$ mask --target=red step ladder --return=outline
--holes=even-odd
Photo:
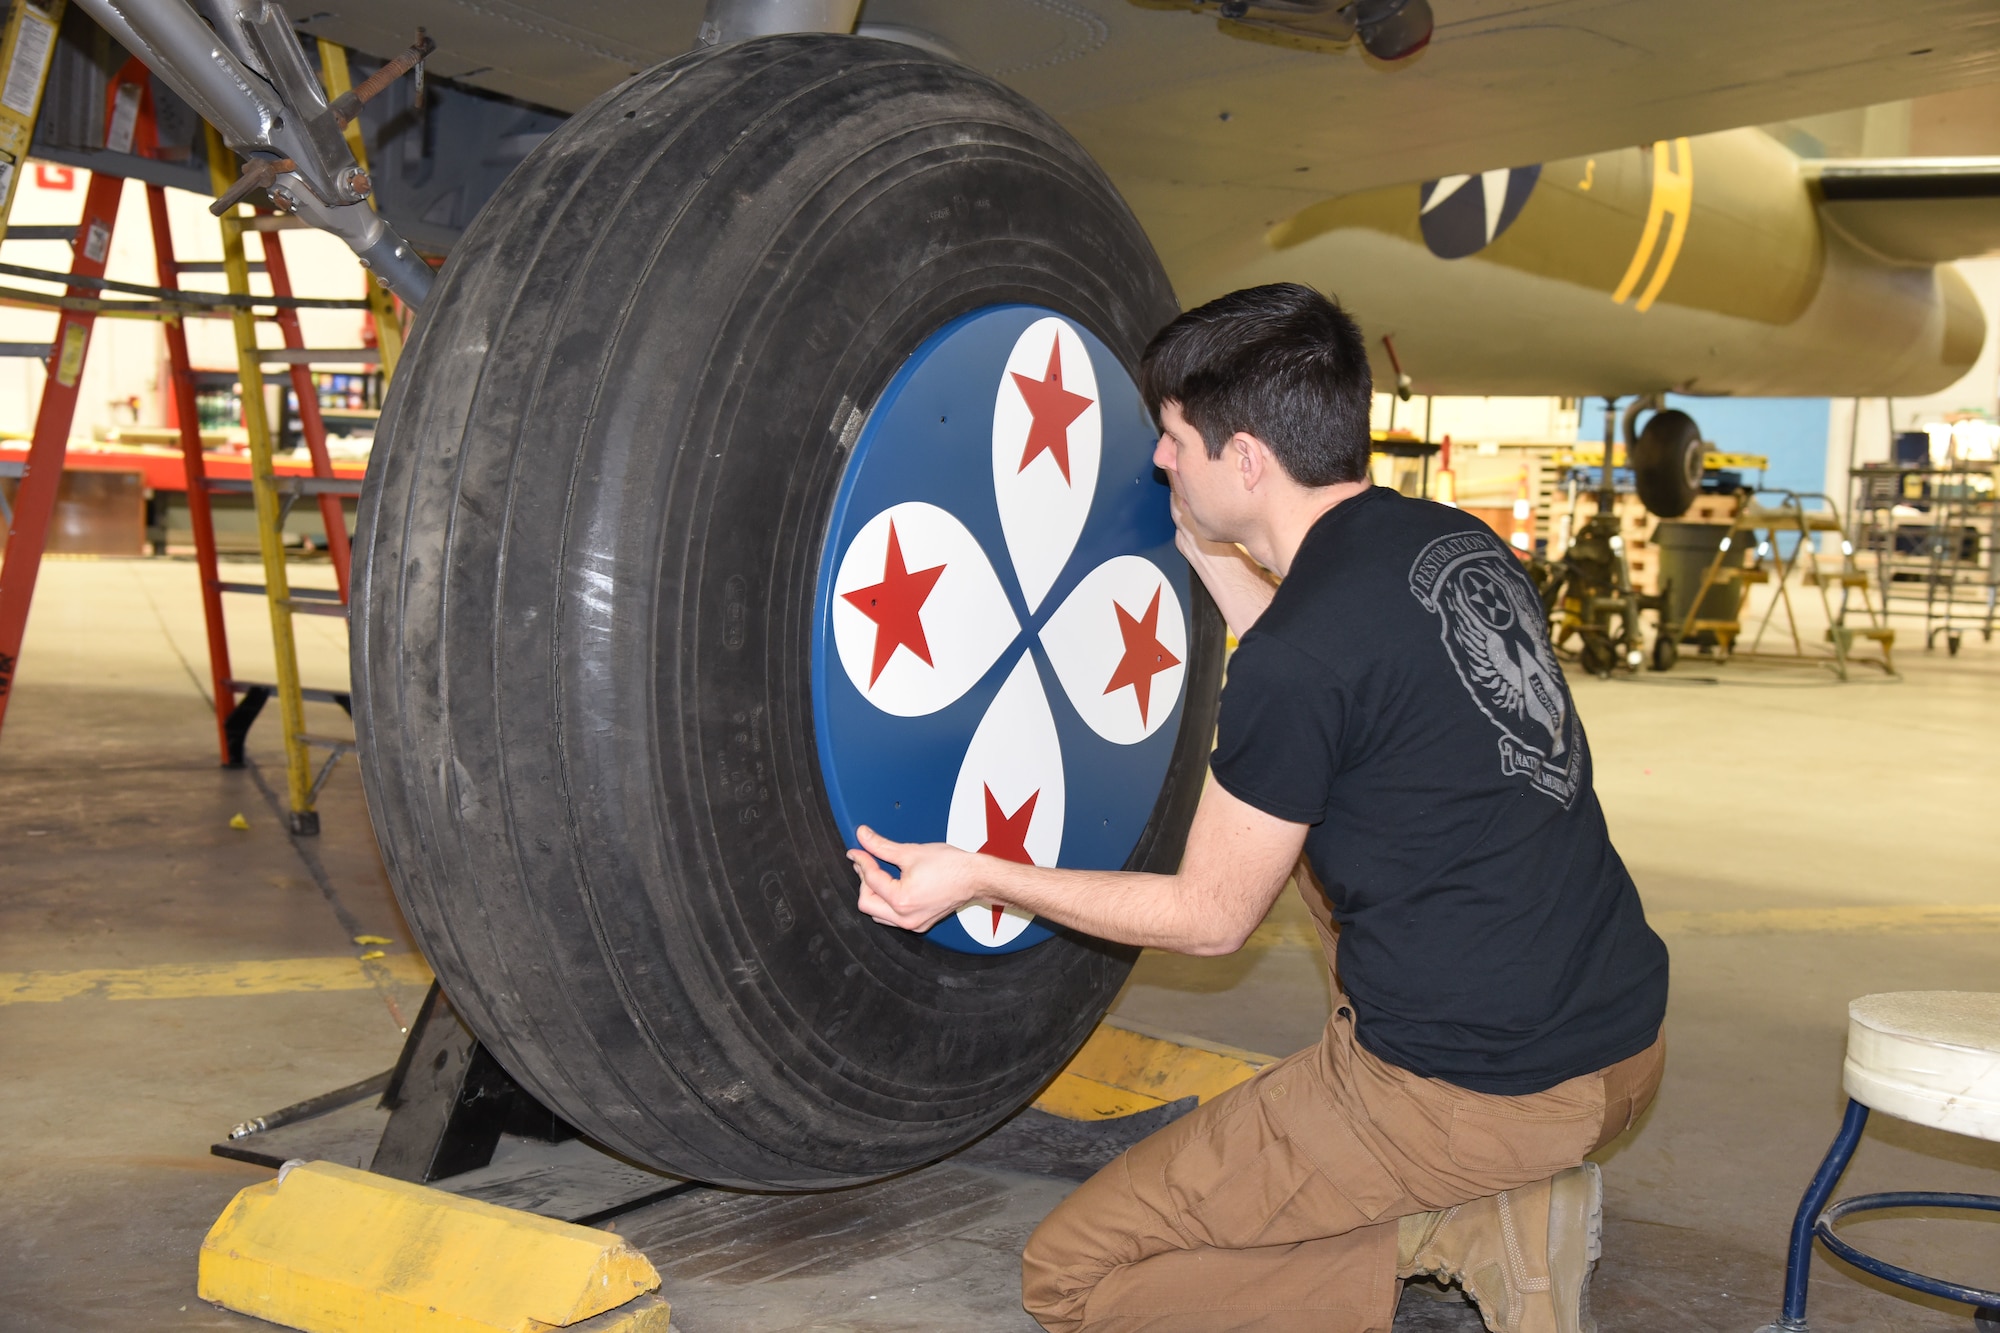
[[[206,626],[219,755],[225,765],[242,765],[246,734],[265,702],[276,694],[283,707],[293,832],[317,832],[313,798],[350,741],[306,736],[301,705],[308,697],[347,706],[346,692],[305,689],[299,684],[289,622],[294,610],[345,616],[351,555],[342,498],[358,494],[359,481],[335,476],[312,367],[320,359],[343,364],[366,358],[391,369],[400,345],[401,324],[390,298],[372,287],[365,301],[300,300],[293,295],[279,231],[297,223],[268,213],[223,219],[224,262],[189,265],[177,261],[163,187],[147,185],[159,287],[153,289],[103,279],[125,179],[93,172],[73,241],[73,260],[65,296],[47,298],[60,312],[54,341],[42,351],[50,369],[14,505],[5,558],[0,563],[0,724],[4,719],[57,494],[91,333],[98,313],[107,307],[163,321]],[[182,318],[229,317],[236,325],[246,426],[251,436],[251,481],[211,480],[205,469],[192,365]],[[221,597],[234,591],[270,596],[280,679],[277,683],[238,681],[232,673]],[[247,490],[257,494],[265,584],[226,584],[220,577],[210,495]],[[310,495],[319,505],[338,590],[329,594],[287,587],[281,527],[292,500]],[[262,392],[262,365],[286,365],[311,466],[309,477],[276,476]],[[121,152],[156,143],[148,70],[134,59],[118,72],[107,90],[107,146]],[[327,353],[306,349],[298,313],[300,305],[363,309],[376,334],[376,348]],[[182,290],[184,273],[227,271],[228,296]],[[38,21],[32,6],[16,5],[0,55],[4,63],[23,29]],[[346,83],[344,51],[321,47],[328,83]],[[0,105],[0,151],[14,129],[25,144],[34,116],[11,126],[12,109]],[[211,129],[209,145],[217,180],[227,181],[231,158]],[[311,743],[334,751],[313,781],[304,758]],[[254,332],[259,321],[278,325],[282,347],[260,348]],[[263,269],[274,291],[269,299],[249,293],[251,269]],[[259,234],[264,262],[252,266],[241,242],[244,232]],[[150,302],[110,301],[104,293],[127,289],[155,298]],[[0,226],[13,199],[11,175],[0,203]]]

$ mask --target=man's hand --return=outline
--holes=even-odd
[[[1204,536],[1196,529],[1191,515],[1180,494],[1178,480],[1169,473],[1170,513],[1176,529],[1176,547],[1191,565],[1198,565],[1205,560],[1240,556],[1240,551],[1232,544],[1214,541]]]
[[[1231,629],[1241,639],[1271,602],[1275,587],[1269,575],[1236,544],[1210,540],[1197,530],[1177,486],[1170,473],[1170,511],[1176,530],[1175,545],[1208,590]]]
[[[865,825],[856,830],[861,847],[847,852],[860,878],[858,905],[862,912],[881,923],[923,932],[974,899],[981,890],[981,862],[987,859],[945,843],[907,844],[889,840]],[[902,870],[900,879],[889,874],[882,864],[884,860]]]

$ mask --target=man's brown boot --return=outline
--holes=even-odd
[[[1461,1283],[1478,1304],[1487,1328],[1495,1333],[1596,1333],[1597,1326],[1587,1307],[1590,1270],[1601,1253],[1602,1176],[1596,1163],[1585,1163],[1543,1181],[1443,1211],[1406,1216],[1399,1221],[1398,1276],[1405,1278],[1424,1275]]]

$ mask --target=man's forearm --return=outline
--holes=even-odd
[[[1202,893],[1183,876],[1048,868],[980,857],[981,867],[986,873],[987,895],[1003,906],[1015,907],[1106,940],[1190,954],[1209,955],[1232,953],[1255,926],[1231,920],[1226,904]]]
[[[1223,954],[1239,948],[1268,911],[1296,861],[1309,827],[1277,818],[1243,802],[1219,784],[1208,785],[1197,808],[1178,874],[1066,869],[1019,864],[940,843],[897,843],[863,824],[855,833],[860,845],[847,853],[858,877],[857,907],[884,925],[922,931],[969,904],[982,902],[1020,909],[1101,938],[1193,954]]]

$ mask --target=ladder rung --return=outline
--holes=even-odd
[[[47,361],[53,345],[45,343],[26,343],[6,342],[0,344],[0,357],[19,358],[30,358]]]
[[[76,225],[25,225],[7,226],[4,239],[30,241],[54,241],[73,242],[78,229]]]
[[[313,687],[300,687],[301,698],[308,701],[330,703],[345,707],[351,696],[347,691],[334,691]],[[274,683],[257,681],[231,680],[228,684],[232,692],[240,694],[253,689],[261,689],[276,695],[278,688]]]
[[[296,477],[284,479],[290,483],[282,488],[306,496],[332,495],[346,497],[360,497],[363,484],[361,478],[338,478]]]
[[[340,606],[338,590],[294,587],[290,592],[290,600],[297,602],[333,603]],[[262,596],[267,595],[267,586],[260,583],[218,582],[217,586],[220,592]]]
[[[309,733],[300,733],[296,738],[307,745],[333,749],[336,753],[353,752],[356,748],[356,741],[349,738],[327,737]]]
[[[0,461],[0,478],[20,478],[25,475],[26,463],[22,460]]]
[[[308,365],[327,364],[331,365],[380,364],[380,351],[376,348],[338,349],[288,348],[260,348],[258,352],[259,359],[263,364]]]
[[[309,496],[330,495],[355,498],[360,495],[363,483],[359,478],[329,478],[282,476],[274,480],[274,489],[281,494]],[[253,482],[246,478],[205,478],[206,488],[212,493],[247,494],[252,492]]]
[[[317,599],[303,601],[296,596],[285,603],[294,614],[309,614],[347,618],[349,608],[335,600],[331,604]]]
[[[177,264],[178,271],[183,274],[194,273],[226,273],[226,264],[222,261],[185,261]],[[262,261],[251,261],[247,265],[250,272],[259,273],[266,271],[266,264]]]

